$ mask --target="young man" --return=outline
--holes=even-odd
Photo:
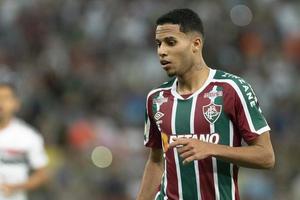
[[[44,183],[47,179],[46,167],[48,160],[44,150],[42,137],[36,131],[22,121],[14,117],[14,116],[20,105],[14,87],[8,83],[0,83],[0,200],[27,200],[25,191],[34,189]],[[29,170],[32,168],[33,172],[29,177]]]
[[[149,93],[147,98],[146,119],[144,138],[145,145],[151,148],[149,158],[146,165],[140,190],[137,199],[142,200],[220,200],[235,200],[239,199],[237,179],[239,166],[254,168],[269,169],[274,166],[275,159],[269,133],[270,129],[263,115],[251,86],[239,77],[222,71],[209,68],[205,63],[202,56],[204,37],[202,23],[198,15],[189,9],[176,9],[162,16],[157,20],[156,35],[157,50],[162,67],[172,79]],[[242,139],[246,142],[248,146],[241,146]]]

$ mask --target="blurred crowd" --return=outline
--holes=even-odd
[[[46,187],[31,194],[32,200],[83,200],[130,200],[134,198],[138,189],[148,151],[143,145],[143,131],[145,99],[148,91],[168,79],[161,68],[157,57],[154,39],[155,19],[172,8],[189,7],[198,12],[204,22],[205,32],[204,58],[212,68],[221,69],[244,77],[252,86],[256,92],[261,106],[272,129],[272,138],[276,155],[276,166],[272,171],[241,170],[240,189],[243,200],[263,200],[300,199],[300,161],[298,157],[300,153],[297,136],[300,129],[300,75],[300,2],[296,0],[256,0],[252,1],[234,0],[192,0],[188,1],[176,0],[154,1],[142,0],[0,0],[0,76],[13,77],[23,103],[19,116],[37,128],[44,137],[50,159],[51,181]],[[111,150],[113,157],[112,164],[106,168],[99,168],[91,161],[91,153],[96,146],[105,146]],[[233,12],[233,8],[239,4],[246,5],[250,10],[245,21],[250,20],[248,24],[237,24],[236,20],[245,18],[245,12]]]

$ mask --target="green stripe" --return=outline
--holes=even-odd
[[[159,194],[160,198],[158,199],[163,199],[163,198],[166,194],[165,195],[164,190],[165,184],[166,174],[164,174],[163,179],[161,186],[160,195]]]
[[[152,110],[153,116],[157,111],[157,104],[152,102]],[[155,92],[157,93],[153,96],[153,100],[157,98],[159,96],[159,92]]]
[[[197,186],[195,170],[194,166],[194,162],[188,163],[190,164],[184,165],[182,164],[183,160],[179,157],[180,168],[182,187],[183,199],[191,200],[194,199],[198,199],[197,194]],[[183,134],[189,134],[191,133],[190,126],[190,116],[191,112],[192,102],[193,98],[186,100],[178,100],[177,108],[176,112],[175,125],[176,132],[178,135]]]
[[[169,80],[170,81],[165,82],[155,89],[162,88],[166,88],[171,87],[176,79],[177,78],[173,78]]]
[[[163,200],[163,195],[160,193],[156,198],[155,200]]]
[[[257,98],[251,86],[245,80],[240,77],[231,74],[218,70],[217,71],[214,77],[216,79],[224,79],[231,80],[236,83],[236,84],[240,90],[245,100],[247,107],[246,109],[248,109],[251,119],[251,120],[256,131],[268,125],[263,115],[260,110],[260,108],[257,102]],[[252,102],[256,101],[255,105],[251,105],[251,101]]]
[[[220,196],[220,200],[230,200],[232,199],[231,192],[231,186],[232,188],[231,179],[230,168],[230,164],[221,160],[217,160],[218,183],[218,184]],[[220,135],[220,140],[219,144],[228,145],[229,147],[230,143],[230,133],[229,120],[228,116],[224,113],[224,108],[223,101],[222,97],[217,97],[215,100],[215,104],[220,105],[222,105],[222,110],[221,114],[219,118],[215,123],[215,132],[219,133]],[[218,91],[223,90],[221,89],[223,88],[219,87],[217,89]]]
[[[177,78],[173,78],[171,79],[167,82],[163,83],[160,87],[160,88],[164,88],[171,87],[176,79]]]
[[[161,184],[160,189],[160,193],[156,198],[155,200],[163,200],[163,199],[166,195],[164,192],[165,182],[166,176],[165,172],[163,175]]]

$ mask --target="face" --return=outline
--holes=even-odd
[[[8,86],[0,85],[0,120],[7,119],[13,116],[18,109],[19,107],[19,102],[13,90]]]
[[[189,70],[190,70],[194,63],[195,58],[196,54],[195,50],[199,49],[197,40],[189,34],[184,33],[180,31],[180,26],[175,24],[165,24],[163,25],[158,25],[156,29],[156,35],[157,51],[162,67],[167,73],[170,76],[178,76],[182,75]]]

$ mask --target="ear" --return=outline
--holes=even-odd
[[[195,54],[196,53],[200,51],[202,51],[203,45],[203,41],[201,37],[199,36],[195,36],[193,39],[192,46],[192,50]]]
[[[14,112],[16,112],[20,111],[21,107],[21,102],[19,98],[18,97],[14,97],[16,98],[15,101],[15,107]]]

